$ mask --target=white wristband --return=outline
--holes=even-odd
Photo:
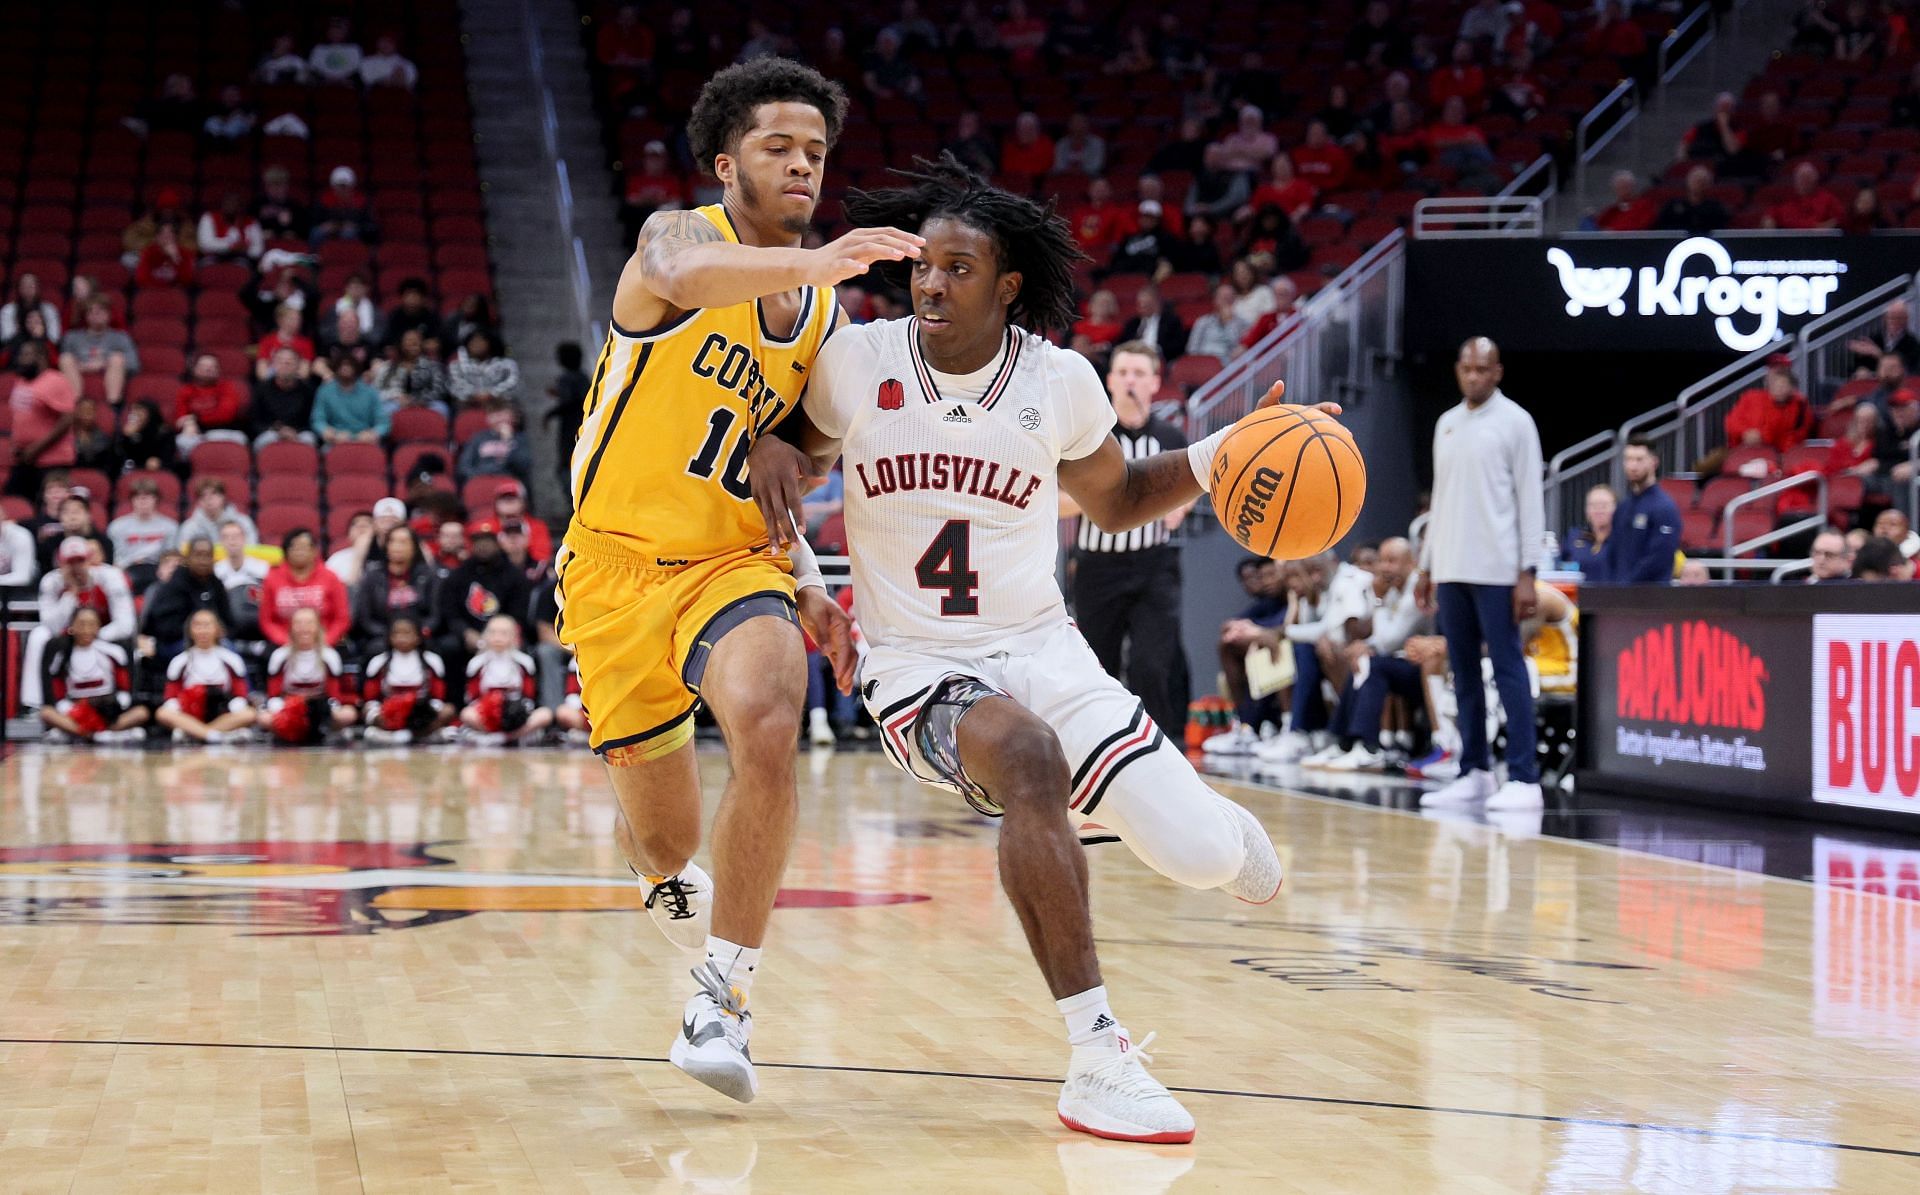
[[[804,538],[796,538],[789,548],[789,553],[796,590],[808,587],[818,587],[825,593],[826,586],[817,558]]]
[[[1221,445],[1232,429],[1230,426],[1190,445],[1187,450],[1189,464],[1201,489],[1210,492],[1212,467]]]

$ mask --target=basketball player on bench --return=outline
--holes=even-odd
[[[1094,947],[1081,836],[1121,839],[1148,865],[1178,882],[1264,904],[1278,892],[1282,871],[1268,835],[1253,815],[1209,789],[1132,695],[1106,673],[1068,616],[1054,574],[1058,491],[1063,488],[1104,531],[1118,532],[1156,520],[1199,497],[1221,438],[1130,462],[1109,433],[1116,417],[1092,365],[1024,329],[1067,326],[1074,318],[1072,268],[1080,255],[1066,223],[1034,202],[997,189],[946,153],[899,188],[849,196],[846,209],[855,226],[890,226],[920,232],[926,243],[909,271],[913,318],[842,328],[819,353],[796,424],[819,472],[844,455],[850,552],[870,653],[860,665],[860,693],[879,726],[888,758],[921,781],[956,790],[984,813],[1005,818],[998,845],[1001,879],[1065,1021],[1073,1056],[1059,1103],[1060,1120],[1075,1130],[1126,1141],[1189,1142],[1193,1118],[1141,1065],[1144,1058],[1108,1007]],[[755,451],[748,471],[776,542],[797,540],[802,478],[779,453]]]

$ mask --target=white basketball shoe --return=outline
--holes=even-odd
[[[1241,829],[1246,854],[1240,874],[1221,886],[1218,889],[1248,904],[1261,905],[1271,902],[1279,893],[1283,878],[1282,866],[1270,837],[1263,825],[1251,811],[1223,797],[1222,801],[1232,812]]]
[[[752,1102],[759,1089],[748,1046],[752,1019],[738,990],[731,986],[712,963],[704,963],[690,972],[702,988],[686,1004],[681,1031],[671,1046],[669,1057],[672,1064],[707,1086],[739,1102]]]
[[[639,882],[647,892],[645,906],[654,922],[670,942],[689,953],[702,954],[709,930],[713,889],[710,876],[690,861],[677,875],[664,877],[639,875]]]
[[[1152,1058],[1145,1050],[1155,1038],[1151,1033],[1140,1043],[1131,1043],[1124,1028],[1116,1027],[1100,1035],[1095,1043],[1073,1047],[1069,1071],[1058,1102],[1058,1117],[1068,1128],[1102,1138],[1147,1143],[1191,1143],[1196,1129],[1191,1115],[1144,1067]]]

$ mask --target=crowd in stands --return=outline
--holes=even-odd
[[[832,164],[834,187],[884,185],[886,168],[946,149],[1004,186],[1055,198],[1089,258],[1082,272],[1084,317],[1069,339],[1097,362],[1142,324],[1167,357],[1175,386],[1189,391],[1285,322],[1300,302],[1397,226],[1425,194],[1487,194],[1571,133],[1572,123],[1624,74],[1641,73],[1674,14],[1670,6],[1481,0],[1469,5],[1371,0],[1283,21],[1246,2],[1144,16],[1081,0],[1052,5],[966,3],[939,11],[912,0],[851,4],[826,25],[757,12],[737,26],[694,8],[583,3],[584,24],[624,185],[625,214],[633,231],[653,211],[717,201],[717,188],[688,157],[684,121],[697,86],[715,68],[763,54],[791,54],[844,84],[854,106]],[[884,318],[898,308],[897,295],[850,293],[855,318]],[[1218,288],[1233,286],[1232,314]]]
[[[1671,230],[1699,234],[1725,229],[1839,230],[1857,235],[1894,227],[1920,227],[1920,63],[1916,63],[1911,13],[1905,3],[1871,4],[1863,0],[1807,0],[1794,15],[1791,41],[1739,95],[1724,92],[1683,137],[1663,178],[1645,181],[1626,171],[1613,178],[1613,202],[1589,215],[1590,227],[1612,231]]]

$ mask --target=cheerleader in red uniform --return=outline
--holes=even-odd
[[[489,620],[482,634],[481,650],[468,662],[467,702],[459,717],[476,744],[486,746],[517,744],[542,733],[553,723],[553,711],[537,706],[535,662],[521,650],[519,624],[510,616],[498,615]]]
[[[555,722],[565,732],[568,743],[584,745],[588,742],[590,723],[584,708],[577,659],[570,656],[568,675],[565,689],[566,695],[560,707],[554,711]]]
[[[80,740],[104,744],[137,738],[137,728],[148,722],[149,712],[145,706],[130,706],[130,681],[126,653],[118,645],[99,639],[102,621],[98,610],[82,605],[72,615],[64,646],[58,646],[50,663],[52,703],[41,707],[39,716],[50,728]]]
[[[258,715],[249,700],[244,664],[239,657],[219,644],[223,631],[219,618],[209,609],[194,612],[187,626],[188,647],[168,664],[165,698],[155,717],[159,724],[173,730],[176,740],[189,739],[212,744],[239,739],[238,732],[254,725]]]
[[[324,742],[330,730],[352,726],[358,719],[357,702],[338,653],[325,644],[318,612],[310,607],[295,610],[289,622],[289,641],[271,655],[268,666],[266,722],[275,740],[290,745],[316,745]]]
[[[421,649],[420,627],[412,618],[396,616],[389,625],[388,651],[374,657],[367,666],[362,691],[366,741],[379,744],[405,744],[423,740],[453,722],[453,712],[446,702],[444,666],[438,654]]]

